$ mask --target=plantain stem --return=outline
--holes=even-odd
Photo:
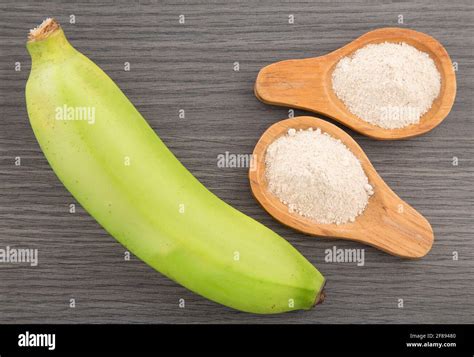
[[[30,30],[28,37],[28,42],[32,42],[39,41],[43,40],[47,38],[53,33],[57,31],[57,30],[61,28],[60,24],[54,19],[52,18],[47,18],[47,19],[43,21],[40,25],[35,28]]]
[[[66,38],[62,29],[59,24],[53,19],[49,18],[36,28],[30,31],[29,39],[26,44],[27,49],[32,58],[32,70],[33,70],[45,63],[53,64],[58,64],[75,54],[78,53],[70,44]]]

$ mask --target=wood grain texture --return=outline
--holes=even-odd
[[[316,236],[337,237],[357,241],[377,248],[390,254],[404,258],[420,258],[426,255],[432,247],[434,237],[432,228],[427,220],[411,206],[398,197],[379,175],[362,149],[345,131],[325,120],[310,116],[301,116],[284,120],[274,124],[262,134],[253,152],[254,163],[249,170],[249,179],[252,192],[263,208],[276,219],[282,223],[301,232]],[[266,175],[266,165],[265,160],[267,149],[276,139],[287,134],[290,128],[298,130],[318,129],[336,139],[340,140],[359,160],[369,182],[374,189],[374,193],[369,199],[368,204],[363,213],[353,222],[338,225],[334,224],[319,224],[313,220],[289,211],[288,207],[269,191]]]
[[[449,113],[454,103],[456,92],[456,79],[452,62],[445,48],[434,38],[418,31],[400,28],[392,28],[388,27],[371,31],[352,41],[348,44],[328,54],[318,57],[302,59],[281,61],[264,67],[258,74],[255,86],[255,95],[265,103],[297,108],[323,114],[362,134],[381,140],[392,140],[415,137],[423,134],[433,129],[443,121]],[[345,105],[336,95],[332,86],[332,74],[336,66],[341,59],[352,55],[356,51],[368,45],[382,42],[406,43],[429,55],[433,60],[440,74],[441,80],[441,88],[438,97],[434,100],[430,109],[420,119],[418,124],[396,129],[385,129],[367,122],[350,112]]]
[[[474,314],[473,161],[473,38],[474,8],[470,0],[453,4],[423,1],[407,2],[278,2],[266,0],[257,3],[216,1],[142,2],[132,5],[126,2],[20,2],[8,0],[1,3],[0,102],[2,113],[0,132],[0,249],[6,246],[39,248],[39,266],[0,264],[0,323],[98,323],[102,322],[139,323],[472,323]],[[40,150],[28,122],[24,98],[24,88],[31,62],[25,48],[27,31],[49,16],[57,17],[74,46],[94,60],[114,79],[174,153],[192,173],[221,198],[281,234],[306,256],[328,278],[325,303],[310,311],[271,316],[258,316],[237,312],[210,302],[185,290],[134,258],[124,262],[124,249],[78,206],[75,214],[69,214],[69,204],[75,203],[52,172]],[[438,39],[458,65],[456,102],[449,116],[435,129],[420,137],[408,140],[379,142],[345,129],[362,147],[381,176],[400,197],[414,207],[431,222],[435,235],[435,244],[427,257],[416,261],[405,261],[354,242],[310,237],[285,227],[271,218],[251,196],[246,168],[219,167],[216,160],[221,153],[250,154],[260,135],[272,124],[288,116],[288,110],[263,104],[254,97],[253,88],[258,71],[266,65],[284,59],[320,56],[336,49],[372,29],[397,25],[398,14],[404,15],[405,27],[424,32]],[[340,248],[365,248],[365,265],[359,268],[353,263],[325,263],[325,249]],[[76,24],[68,24],[71,13],[76,16]],[[70,298],[76,299],[76,308],[69,308]],[[179,14],[185,15],[185,24],[179,25]],[[289,14],[294,14],[295,24],[288,24]],[[185,119],[179,119],[179,109],[185,110]],[[21,62],[21,71],[15,71],[15,62]],[[130,71],[124,71],[124,62],[130,62]],[[21,166],[15,166],[15,157],[21,157]],[[185,308],[179,308],[180,298],[185,300]],[[239,62],[239,71],[234,71],[235,62]],[[296,115],[308,114],[297,110]]]

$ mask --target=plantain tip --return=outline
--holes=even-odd
[[[323,303],[326,297],[325,289],[326,281],[325,279],[322,284],[321,288],[318,294],[315,299],[313,306],[313,307],[319,304]]]
[[[324,288],[320,293],[316,302],[315,301],[315,305],[320,304],[324,302],[326,296]]]
[[[43,40],[47,38],[53,33],[59,29],[60,29],[60,24],[53,18],[46,18],[40,25],[35,28],[30,30],[28,37],[28,42],[31,42]]]

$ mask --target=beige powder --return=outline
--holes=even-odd
[[[290,211],[324,224],[334,223],[341,224],[354,221],[366,208],[369,198],[373,193],[373,189],[359,161],[355,156],[343,143],[318,129],[299,130],[290,129],[287,134],[277,139],[268,147],[265,158],[266,170],[266,176],[269,190],[286,205]]]
[[[386,43],[370,44],[356,51],[352,56],[342,58],[338,63],[332,75],[332,83],[333,89],[336,94],[353,114],[370,123],[386,129],[400,128],[419,123],[420,117],[430,109],[434,100],[439,96],[441,85],[441,76],[429,55],[405,43]]]

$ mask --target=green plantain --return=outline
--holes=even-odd
[[[211,300],[242,311],[267,314],[310,308],[323,298],[324,277],[295,249],[285,240],[269,229],[225,203],[209,191],[176,159],[117,85],[94,63],[70,45],[58,23],[49,18],[31,32],[27,47],[32,59],[32,68],[26,87],[26,100],[30,122],[40,146],[54,172],[73,196],[107,231],[135,255],[158,271],[187,288]]]

